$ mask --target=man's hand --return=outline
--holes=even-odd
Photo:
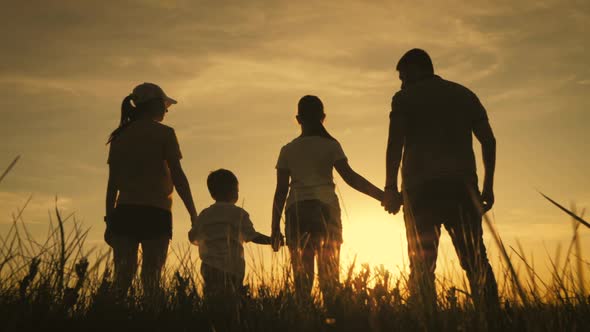
[[[485,213],[491,209],[495,201],[494,193],[492,188],[484,188],[481,195],[481,204],[482,202],[483,213]]]
[[[403,203],[403,199],[401,193],[395,189],[385,188],[383,200],[381,204],[387,212],[394,214],[394,215],[398,213]]]
[[[283,235],[279,232],[272,232],[271,237],[272,242],[271,244],[274,251],[277,252],[281,246],[284,246],[284,240]]]

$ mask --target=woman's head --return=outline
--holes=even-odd
[[[107,144],[117,137],[127,126],[136,120],[142,118],[149,118],[158,121],[162,121],[169,106],[178,102],[167,96],[161,88],[155,84],[151,83],[144,83],[135,87],[132,93],[125,97],[122,103],[121,110],[121,117],[119,126],[111,134]]]

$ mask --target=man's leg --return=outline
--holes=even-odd
[[[137,255],[139,244],[137,241],[124,236],[112,234],[111,239],[111,245],[113,250],[115,270],[114,273],[114,287],[120,296],[125,296],[131,284],[137,270]]]
[[[167,257],[167,252],[169,245],[169,238],[167,236],[159,238],[147,240],[143,240],[141,244],[143,253],[142,258],[142,269],[141,276],[145,294],[149,294],[159,290],[162,270]]]
[[[334,298],[339,286],[339,275],[340,271],[339,267],[340,251],[340,243],[332,241],[326,241],[320,248],[318,254],[318,261],[317,259],[318,269],[319,285],[323,296],[324,302],[328,308],[331,306],[334,300]]]
[[[408,252],[410,267],[410,274],[408,282],[411,297],[415,299],[420,299],[425,303],[436,304],[435,272],[440,234],[440,217],[437,213],[436,209],[429,209],[427,205],[422,204],[417,208],[412,206],[412,197],[404,197],[404,218],[406,230],[408,246]]]
[[[481,218],[477,212],[467,203],[457,205],[456,215],[455,220],[451,220],[444,225],[450,235],[462,267],[466,272],[470,284],[473,301],[476,306],[483,304],[492,308],[499,306],[499,302],[497,285],[493,271],[488,259],[486,248],[483,241],[483,234]]]

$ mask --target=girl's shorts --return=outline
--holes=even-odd
[[[291,248],[302,248],[308,245],[312,245],[318,249],[323,244],[331,243],[342,244],[342,232],[341,213],[339,205],[337,201],[331,204],[327,204],[319,200],[306,200],[293,203],[286,209],[286,220],[285,233],[287,246]]]

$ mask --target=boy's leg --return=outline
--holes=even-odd
[[[164,236],[156,239],[144,240],[141,242],[142,248],[142,269],[141,276],[145,294],[148,294],[155,292],[160,289],[160,282],[162,270],[166,261],[169,244],[169,236]]]
[[[140,243],[125,236],[112,234],[111,239],[111,246],[113,250],[115,270],[114,273],[114,288],[121,296],[125,296],[132,282],[134,276],[137,270],[137,255],[139,244]]]
[[[206,306],[212,320],[212,324],[216,330],[225,331],[235,331],[240,330],[240,304],[242,285],[243,280],[234,275],[230,274],[202,262],[201,267],[201,272],[203,280],[203,292]]]

